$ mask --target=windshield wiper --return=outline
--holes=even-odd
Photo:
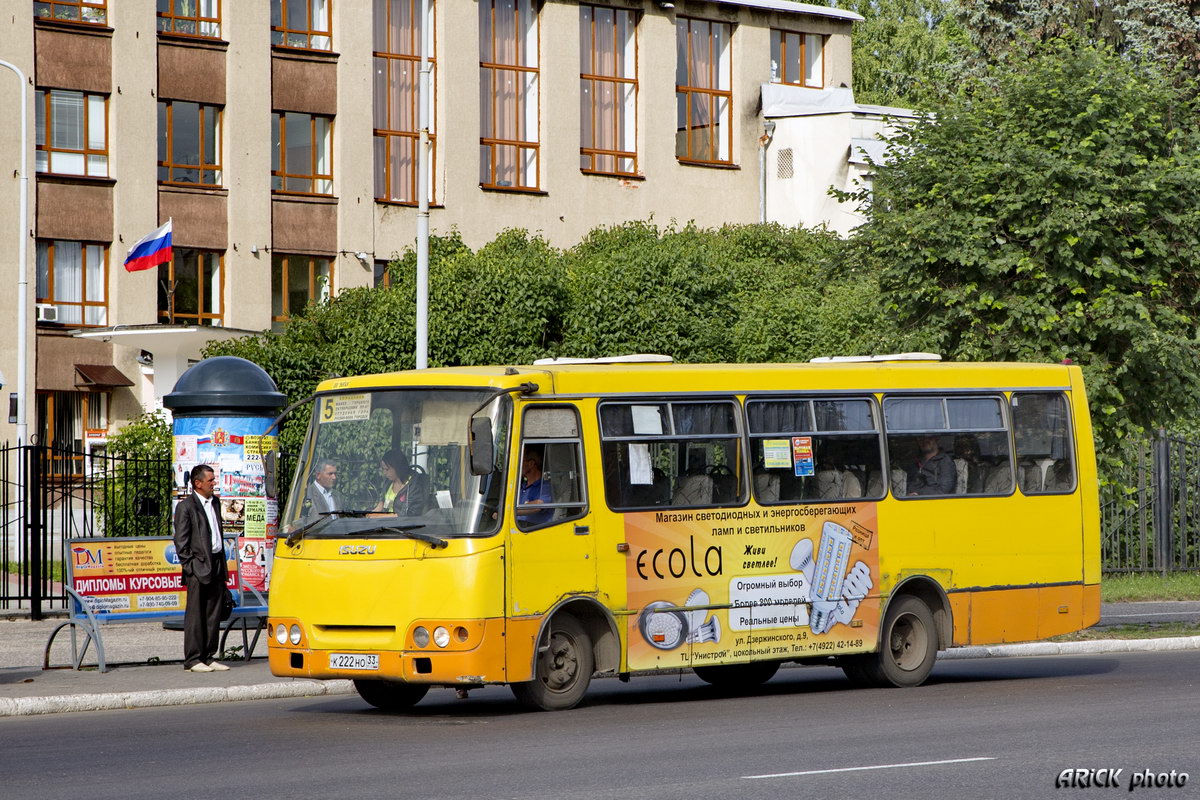
[[[448,547],[448,541],[429,533],[418,533],[416,529],[425,527],[425,524],[419,524],[381,526],[355,532],[359,534],[366,534],[380,532],[397,534],[407,538],[413,538],[428,543],[435,549]]]
[[[329,523],[333,518],[333,514],[342,512],[321,512],[319,518],[307,523],[294,531],[286,538],[285,543],[288,547],[292,547],[303,538],[309,532],[315,528]]]

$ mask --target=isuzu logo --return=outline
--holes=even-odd
[[[360,545],[356,546],[348,545],[342,545],[339,550],[339,554],[346,555],[361,555],[374,554],[376,549],[376,545]]]

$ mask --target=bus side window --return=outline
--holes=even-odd
[[[1011,401],[1014,425],[1014,435],[1018,467],[1018,484],[1023,494],[1052,494],[1073,492],[1076,486],[1070,418],[1066,398],[1060,393],[1023,393],[1013,393]]]
[[[586,513],[586,494],[583,478],[582,447],[578,414],[573,406],[537,406],[529,406],[524,413],[522,432],[521,473],[517,494],[516,519],[519,529],[527,530],[577,519]]]

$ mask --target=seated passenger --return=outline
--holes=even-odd
[[[428,482],[425,476],[412,468],[406,455],[400,449],[393,449],[382,455],[380,463],[380,469],[387,482],[384,492],[372,511],[378,512],[417,516],[423,514],[429,506]]]
[[[929,495],[949,495],[954,493],[956,481],[956,471],[952,458],[941,450],[937,437],[932,435],[917,437],[917,444],[920,450],[918,457],[906,467],[908,496]]]
[[[542,476],[543,454],[541,448],[526,446],[522,461],[522,484],[519,491],[518,506],[536,505],[553,502],[552,487],[549,479]],[[519,509],[516,515],[518,521],[527,526],[541,525],[551,521],[554,515],[554,508],[532,511]]]
[[[983,492],[984,474],[986,470],[981,457],[980,446],[975,436],[970,434],[964,434],[956,437],[954,443],[954,458],[957,469],[961,462],[961,467],[957,476],[956,493],[963,494],[979,494]]]

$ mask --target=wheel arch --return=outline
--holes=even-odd
[[[880,611],[880,625],[876,643],[877,649],[882,646],[883,622],[887,616],[888,607],[896,600],[905,596],[912,596],[924,602],[933,615],[938,638],[937,647],[938,651],[947,649],[953,640],[953,625],[952,610],[947,594],[938,581],[926,575],[914,575],[905,578],[894,587]]]
[[[620,666],[621,648],[619,632],[611,612],[591,596],[574,596],[562,599],[543,616],[536,640],[537,644],[532,655],[531,674],[536,674],[539,650],[548,643],[550,624],[555,616],[561,613],[569,614],[579,621],[591,639],[595,673],[617,672]]]

